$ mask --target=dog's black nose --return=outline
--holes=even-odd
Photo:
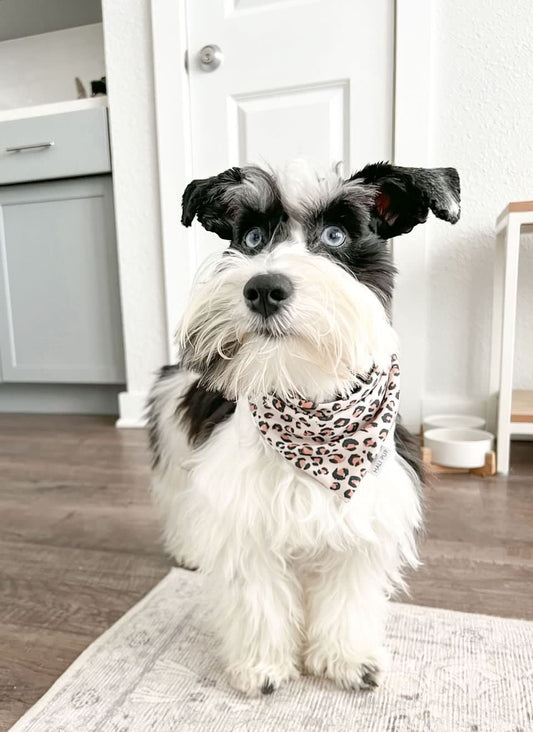
[[[269,273],[257,275],[251,278],[246,284],[243,291],[244,298],[247,305],[252,311],[262,314],[265,318],[279,310],[286,300],[290,297],[293,292],[293,286],[289,278],[282,274],[278,273]]]

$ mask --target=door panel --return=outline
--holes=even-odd
[[[229,123],[229,154],[242,165],[250,161],[263,162],[270,165],[283,164],[286,160],[296,157],[308,156],[310,150],[318,162],[325,164],[331,161],[343,161],[347,159],[349,146],[346,126],[348,95],[348,85],[345,81],[321,87],[305,86],[283,92],[237,97],[233,108],[237,118]],[[313,120],[312,126],[308,120]]]
[[[254,9],[262,9],[270,5],[280,3],[297,3],[301,5],[305,4],[309,0],[227,0],[226,4],[229,12],[234,11],[240,11]]]
[[[336,0],[278,1],[244,0],[200,2],[188,0],[189,66],[191,93],[192,165],[195,178],[212,175],[232,165],[254,162],[278,165],[291,158],[304,156],[320,164],[343,163],[346,173],[369,162],[391,158],[393,104],[394,0]],[[198,55],[201,47],[216,43],[223,51],[223,63],[213,72],[202,71]],[[200,259],[214,247],[213,237],[197,230]]]

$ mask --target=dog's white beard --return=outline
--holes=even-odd
[[[198,277],[189,306],[178,332],[178,340],[190,365],[202,373],[207,386],[221,391],[229,398],[244,396],[252,398],[272,391],[285,398],[295,394],[319,401],[348,392],[354,375],[367,373],[374,363],[383,368],[389,367],[391,353],[396,350],[396,337],[381,303],[372,291],[327,257],[309,252],[302,243],[289,242],[269,252],[250,257],[232,251],[205,266]],[[261,333],[261,317],[249,311],[243,299],[243,287],[252,276],[268,272],[278,272],[290,277],[295,292],[284,310],[268,319],[268,333]]]

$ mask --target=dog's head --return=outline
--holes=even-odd
[[[191,182],[184,192],[182,223],[189,227],[195,218],[209,231],[230,242],[228,248],[201,270],[178,334],[185,364],[199,372],[205,385],[233,398],[242,395],[253,397],[274,391],[283,397],[298,394],[318,401],[348,390],[354,375],[367,373],[374,363],[386,368],[397,341],[388,320],[395,272],[387,241],[426,221],[430,209],[439,218],[456,224],[460,214],[458,173],[452,168],[426,169],[399,167],[380,162],[366,167],[346,180],[335,170],[321,176],[299,163],[279,173],[255,167],[232,168],[216,176]]]

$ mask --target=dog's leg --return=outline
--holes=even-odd
[[[387,658],[383,646],[387,599],[383,587],[383,578],[370,561],[368,556],[359,555],[355,550],[351,553],[327,552],[320,563],[308,578],[306,584],[306,631],[305,668],[309,674],[326,676],[345,689],[372,689],[378,686],[381,674]]]
[[[284,565],[270,556],[254,554],[252,549],[245,557],[241,556],[233,578],[223,577],[222,566],[220,573],[215,570],[208,581],[212,594],[213,622],[217,626],[222,643],[222,653],[233,687],[249,695],[270,694],[284,682],[298,676],[297,666],[301,645],[302,610],[301,601],[301,588],[294,574]]]

